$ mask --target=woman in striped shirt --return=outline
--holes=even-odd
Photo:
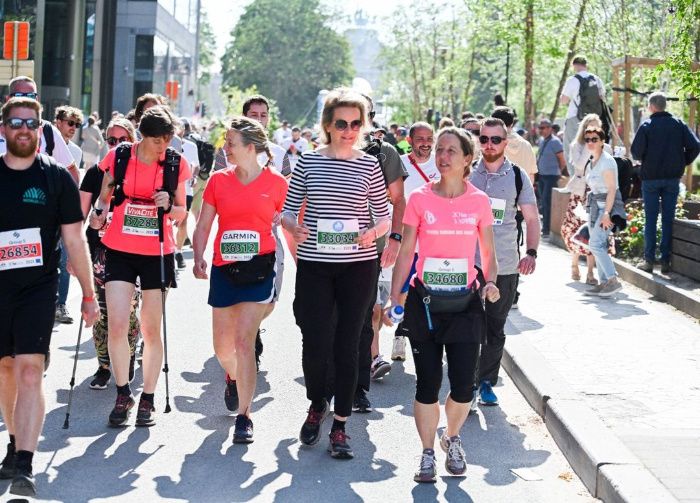
[[[350,414],[357,379],[359,338],[364,317],[376,293],[372,288],[377,273],[377,254],[375,241],[389,230],[390,223],[384,179],[378,161],[357,148],[362,138],[361,131],[367,123],[366,102],[362,96],[348,89],[340,88],[328,94],[322,114],[323,148],[303,154],[293,173],[282,219],[283,227],[299,242],[294,312],[303,337],[303,355],[302,360],[307,397],[312,402],[300,433],[300,440],[307,445],[318,443],[321,424],[330,410],[326,398],[326,375],[329,359],[333,354],[335,371],[335,418],[331,429],[329,450],[333,458],[348,459],[354,457],[345,433],[345,421]],[[302,224],[298,222],[298,213],[305,200],[307,205]]]

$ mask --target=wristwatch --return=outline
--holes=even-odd
[[[533,257],[533,258],[537,258],[537,250],[535,249],[528,249],[526,252],[527,255]]]
[[[399,242],[399,244],[402,240],[402,235],[398,233],[394,232],[389,235],[389,239],[391,239]]]

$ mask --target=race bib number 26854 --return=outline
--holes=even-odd
[[[0,271],[5,270],[42,266],[43,262],[42,245],[40,232],[40,228],[29,228],[10,231],[0,232]]]

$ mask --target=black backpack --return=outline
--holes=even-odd
[[[514,203],[516,210],[515,218],[517,231],[517,235],[518,251],[519,251],[524,242],[524,236],[522,227],[522,223],[524,219],[522,212],[518,206],[519,196],[523,186],[522,175],[522,171],[516,164],[512,164],[513,171],[515,176],[516,195]]]
[[[208,179],[214,166],[214,157],[215,147],[210,143],[204,140],[197,135],[191,134],[185,138],[196,144],[197,148],[199,165],[200,166],[198,176],[203,180]]]
[[[635,179],[636,177],[633,164],[630,159],[623,157],[613,157],[617,164],[618,176],[618,182],[619,190],[621,194],[623,202],[624,202],[631,197],[632,191],[635,185]]]
[[[60,172],[61,169],[65,169],[56,162],[53,158],[46,154],[38,154],[37,158],[40,167],[46,178],[49,197],[58,196],[62,193],[63,187]],[[57,228],[55,239],[55,246],[52,253],[55,253],[59,248],[59,243],[61,232],[60,224]],[[56,216],[58,219],[58,214]]]
[[[132,143],[123,142],[117,148],[115,154],[114,177],[114,207],[118,206],[122,204],[126,198],[123,186],[128,164],[131,157]],[[171,197],[174,197],[179,181],[179,171],[181,155],[171,147],[167,147],[165,160],[163,163],[164,169],[163,182],[164,186],[162,189],[169,193]]]
[[[53,132],[53,128],[51,123],[47,121],[43,121],[42,129],[45,143],[45,154],[49,156],[53,156],[53,152],[55,145],[54,137]]]
[[[577,115],[578,120],[582,120],[585,115],[594,113],[603,118],[603,110],[602,101],[600,97],[600,93],[595,76],[591,75],[585,78],[577,74],[573,76],[579,81],[579,101]]]

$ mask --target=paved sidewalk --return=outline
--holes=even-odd
[[[628,284],[617,296],[609,300],[582,296],[586,285],[570,280],[570,259],[567,253],[549,244],[540,247],[537,273],[521,282],[519,310],[511,311],[507,330],[511,337],[529,342],[546,361],[600,418],[603,422],[667,489],[679,500],[685,502],[700,502],[700,327],[695,319],[652,299],[649,294]]]

